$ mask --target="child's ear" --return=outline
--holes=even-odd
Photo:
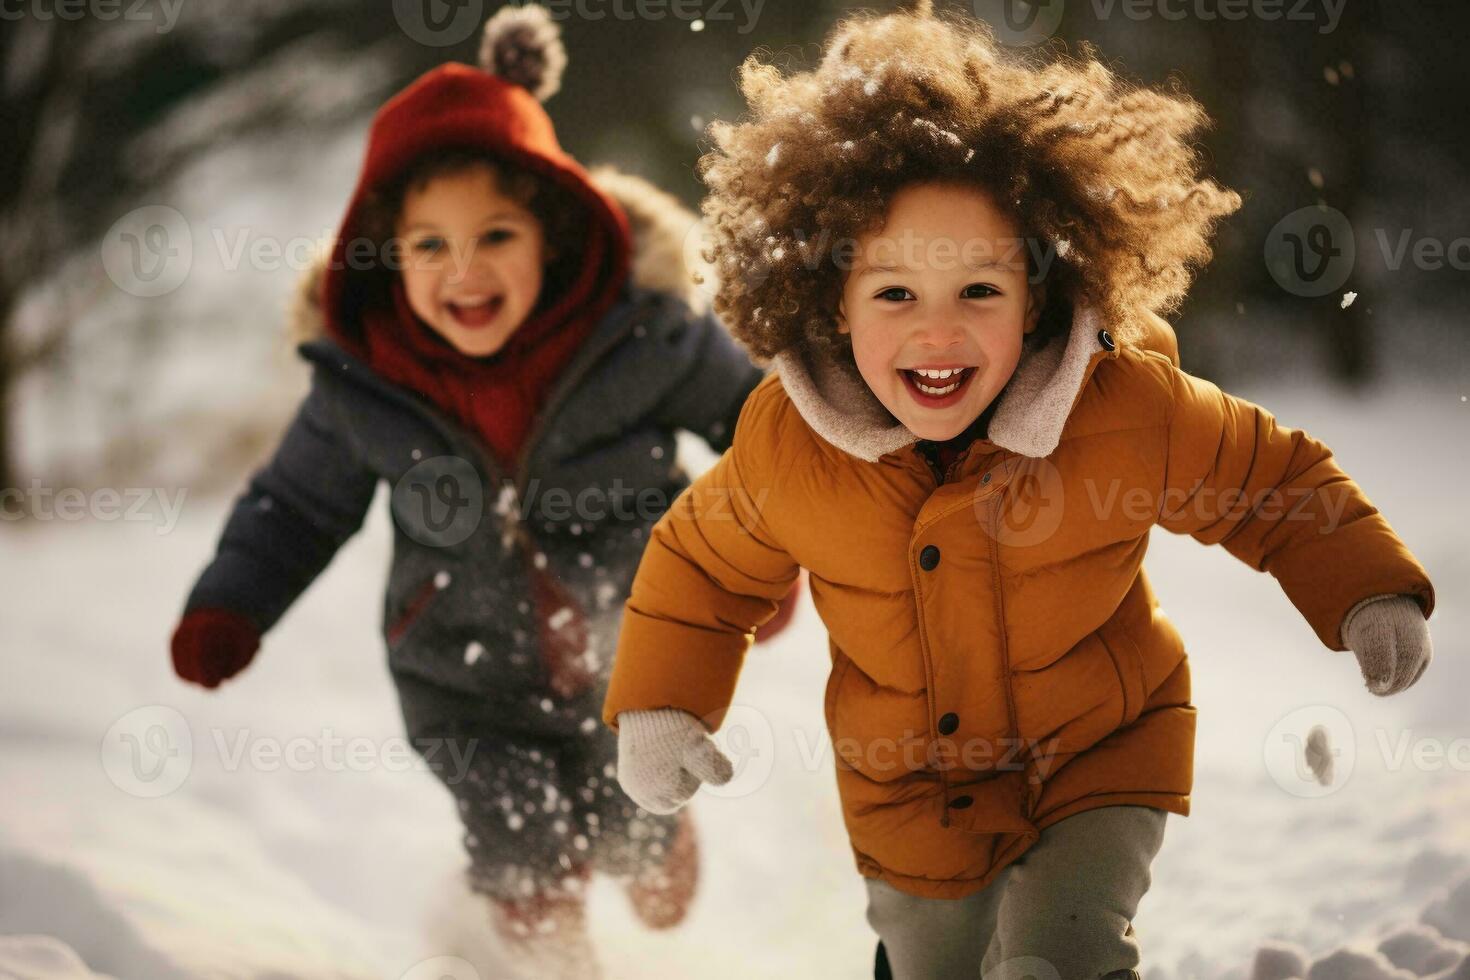
[[[837,326],[837,332],[840,334],[847,334],[851,331],[846,320],[843,300],[839,297],[839,302],[837,308],[835,318]]]
[[[1046,305],[1046,291],[1044,283],[1038,283],[1029,287],[1028,302],[1024,333],[1029,334],[1034,331],[1039,322],[1039,318]]]

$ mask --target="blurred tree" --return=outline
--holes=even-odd
[[[359,116],[409,75],[438,60],[439,51],[403,42],[390,4],[255,2],[185,8],[177,23],[163,29],[158,8],[147,19],[89,16],[68,20],[40,6],[9,17],[0,35],[0,112],[7,138],[0,142],[0,486],[15,486],[14,398],[17,384],[28,372],[52,365],[66,347],[68,326],[60,304],[22,338],[14,328],[16,311],[28,288],[45,284],[70,259],[93,248],[110,225],[205,152],[253,132]],[[334,73],[348,75],[351,85],[325,86],[322,81]],[[380,68],[386,59],[397,70],[351,71],[352,65]]]

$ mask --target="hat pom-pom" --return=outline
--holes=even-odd
[[[559,90],[567,59],[559,25],[553,21],[547,8],[535,5],[505,7],[496,13],[485,25],[479,56],[479,66],[485,71],[525,88],[543,103]]]

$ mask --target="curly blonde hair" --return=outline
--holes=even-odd
[[[1067,328],[1074,303],[1096,305],[1120,341],[1140,336],[1139,310],[1166,313],[1178,308],[1195,270],[1211,258],[1209,239],[1216,221],[1240,208],[1240,195],[1198,175],[1200,156],[1187,138],[1209,122],[1202,108],[1174,84],[1168,92],[1124,83],[1085,45],[1077,58],[1056,51],[1034,57],[1000,47],[987,26],[973,18],[935,14],[929,1],[890,15],[855,14],[835,27],[818,68],[786,75],[753,54],[740,68],[740,83],[751,112],[739,123],[714,122],[708,130],[716,145],[698,163],[710,192],[702,205],[714,239],[709,257],[719,276],[714,306],[753,355],[766,359],[788,349],[825,345],[851,350],[834,323],[845,275],[830,246],[881,226],[889,200],[902,186],[926,181],[973,181],[1009,209],[1027,240],[1055,257],[1046,272],[1047,301],[1037,344]]]

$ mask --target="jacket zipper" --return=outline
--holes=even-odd
[[[634,302],[623,316],[623,322],[597,346],[574,363],[557,385],[541,411],[537,413],[523,443],[517,462],[514,483],[518,501],[522,497],[529,481],[532,452],[547,426],[580,380],[604,355],[634,329],[634,321],[640,319],[650,302]]]
[[[530,462],[535,448],[550,421],[565,402],[576,385],[607,352],[623,340],[634,328],[634,321],[639,319],[648,303],[635,303],[623,316],[622,324],[594,348],[585,348],[582,355],[562,377],[540,412],[536,415],[524,440],[516,462],[515,474],[511,479],[516,505],[521,506],[530,477]],[[517,519],[513,525],[513,534],[530,555],[535,555],[539,549],[521,520]]]

